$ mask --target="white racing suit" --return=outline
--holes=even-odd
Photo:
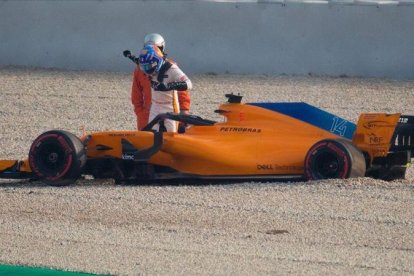
[[[179,113],[180,109],[177,90],[161,91],[156,90],[152,87],[152,102],[149,117],[149,123],[158,115],[162,113],[171,112]],[[186,76],[176,64],[172,64],[167,70],[162,70],[156,75],[151,77],[152,81],[166,84],[170,83],[179,82],[186,82],[188,90],[192,89],[192,83],[190,79]],[[178,126],[178,122],[171,120],[167,119],[163,122],[168,132],[177,132]],[[153,129],[159,131],[159,124],[156,124]]]

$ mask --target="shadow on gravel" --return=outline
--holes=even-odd
[[[170,180],[142,181],[138,183],[131,181],[120,183],[114,185],[127,186],[199,186],[222,185],[231,185],[254,184],[261,184],[284,185],[295,185],[299,183],[304,183],[305,179],[280,179],[276,180],[262,179],[257,179],[253,180],[249,179],[225,180],[220,180],[192,179],[178,179],[174,180]]]
[[[25,179],[23,180],[0,180],[0,189],[3,188],[17,188],[36,187],[43,187],[47,186],[43,183],[39,181]]]
[[[202,186],[225,185],[266,185],[270,184],[275,185],[309,185],[317,182],[304,182],[304,179],[280,179],[276,180],[262,179],[257,179],[253,180],[249,179],[225,180],[186,179],[162,180],[150,180],[137,182],[135,181],[125,181],[121,183],[117,183],[112,179],[80,179],[71,185],[59,187],[60,186],[51,186],[43,183],[37,180],[0,180],[0,189],[3,188],[48,188],[53,187],[60,188],[91,187],[145,187],[149,187],[188,186]]]

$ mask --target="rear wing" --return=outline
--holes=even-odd
[[[353,143],[361,150],[369,154],[371,161],[375,158],[380,157],[386,157],[391,152],[411,152],[410,156],[414,156],[414,116],[402,115],[398,113],[394,114],[378,113],[362,113],[359,118],[356,131],[353,136]]]
[[[406,115],[401,115],[398,122],[393,135],[391,141],[390,151],[396,152],[397,151],[410,151],[412,156],[414,156],[414,116]]]

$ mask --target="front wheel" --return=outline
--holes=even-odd
[[[304,167],[305,171],[305,177],[309,180],[330,179],[339,178],[341,179],[365,176],[366,168],[366,162],[363,153],[360,151],[349,141],[340,139],[336,140],[332,139],[326,139],[320,141],[313,145],[306,155]]]
[[[49,185],[56,186],[64,186],[74,183],[80,176],[87,159],[85,149],[79,138],[69,132],[58,130],[53,130],[41,134],[32,144],[29,153],[29,163],[34,175],[43,182]]]

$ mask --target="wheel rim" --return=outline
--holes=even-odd
[[[317,180],[318,179],[338,178],[341,175],[342,171],[342,160],[339,159],[338,156],[330,152],[324,152],[315,156],[313,164],[313,170],[317,176]]]
[[[65,151],[60,143],[56,140],[48,139],[50,140],[43,141],[37,150],[36,159],[36,163],[38,168],[42,171],[45,176],[55,176],[63,171],[67,165],[68,154]]]

